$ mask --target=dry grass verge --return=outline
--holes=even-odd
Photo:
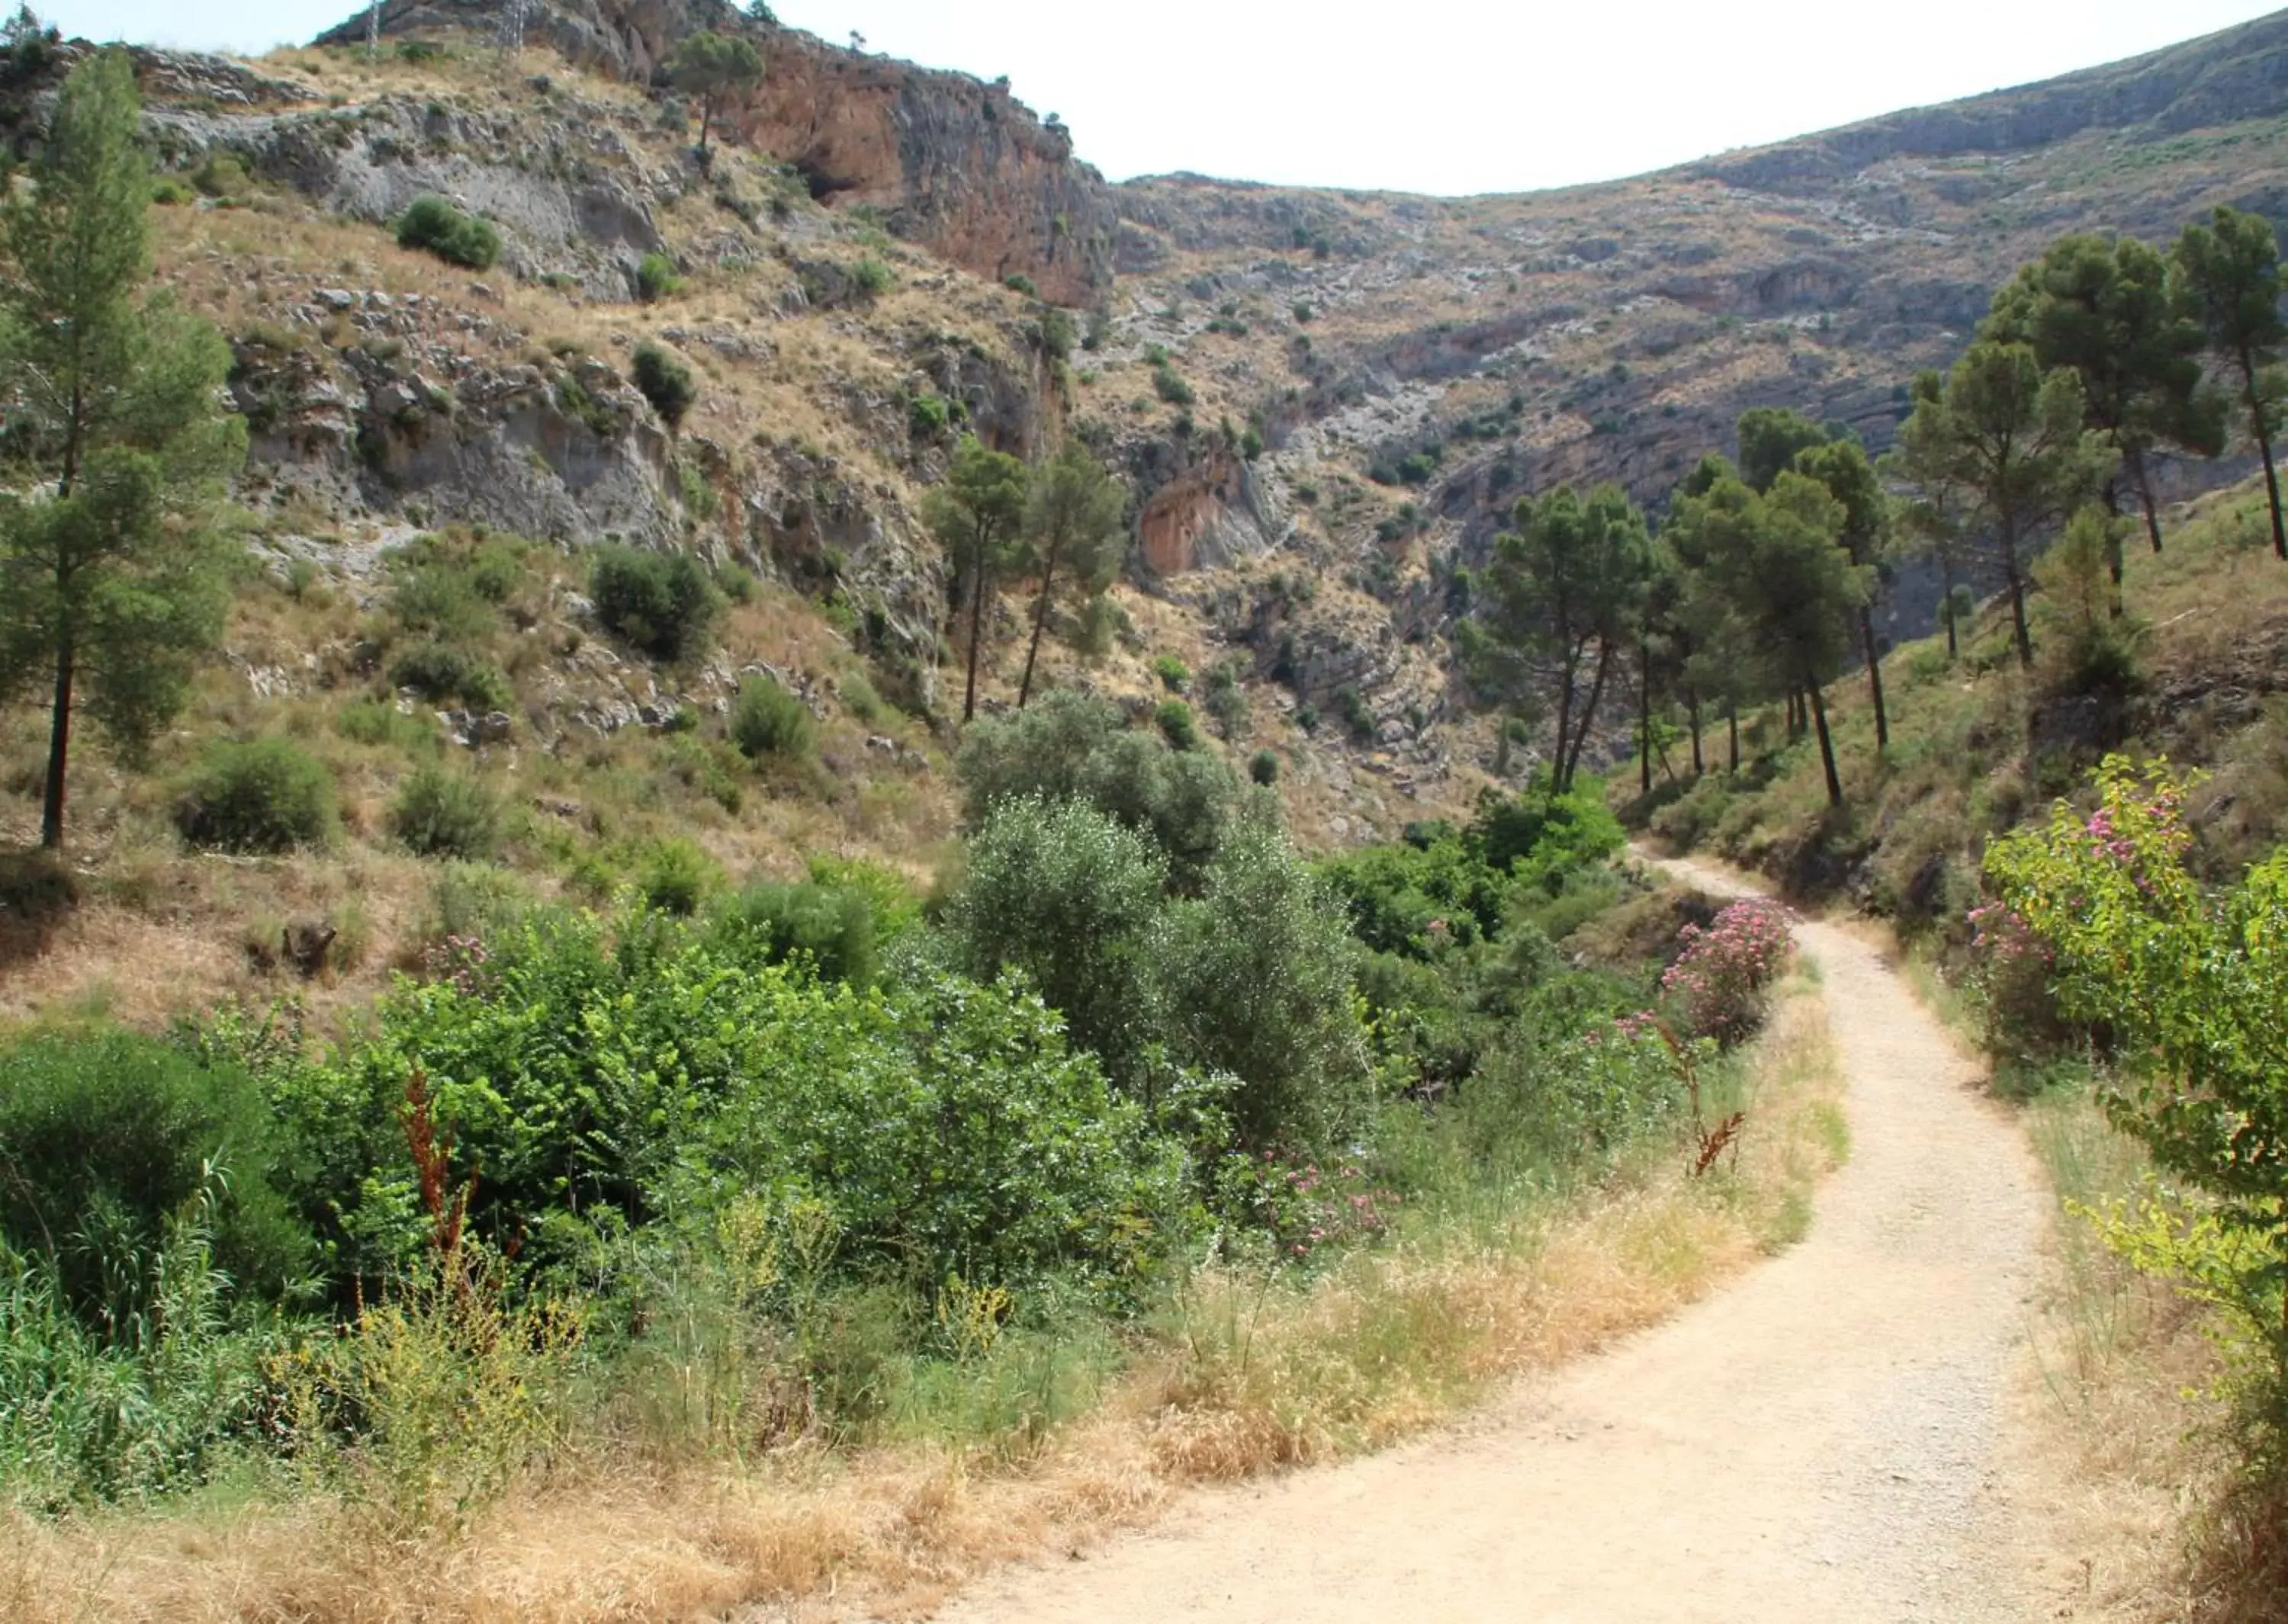
[[[1840,1084],[1814,984],[1800,978],[1784,988],[1771,1027],[1749,1053],[1736,1086],[1752,1123],[1736,1158],[1696,1181],[1670,1148],[1642,1156],[1593,1189],[1558,1199],[1516,1191],[1417,1215],[1399,1238],[1305,1281],[1213,1268],[1196,1276],[1086,1415],[1021,1458],[912,1446],[846,1457],[808,1446],[773,1454],[745,1470],[661,1464],[601,1445],[512,1493],[457,1540],[393,1540],[367,1509],[322,1494],[286,1504],[222,1491],[171,1511],[0,1524],[0,1613],[25,1624],[74,1620],[436,1621],[665,1620],[727,1616],[916,1616],[986,1567],[1046,1549],[1071,1549],[1147,1519],[1184,1486],[1331,1460],[1423,1430],[1512,1376],[1580,1355],[1670,1313],[1802,1232],[1812,1187],[1841,1157]]]

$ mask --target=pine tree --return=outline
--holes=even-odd
[[[2205,457],[2223,450],[2223,403],[2201,386],[2205,334],[2180,298],[2170,293],[2164,256],[2141,240],[2077,234],[2061,239],[1997,293],[1979,336],[1998,342],[2028,344],[2043,368],[2070,368],[2082,384],[2086,426],[2104,437],[2117,461],[2100,491],[2108,512],[2119,515],[2125,486],[2142,513],[2150,547],[2158,553],[2163,543],[2149,462],[2157,452],[2172,448]],[[2117,588],[2122,576],[2117,557],[2110,566]]]
[[[1027,536],[1039,578],[1030,637],[1018,701],[1020,710],[1029,702],[1040,644],[1057,588],[1069,582],[1094,593],[1108,588],[1119,567],[1125,492],[1079,440],[1072,440],[1034,474],[1026,518]]]
[[[963,439],[944,482],[924,496],[923,518],[948,551],[957,583],[966,582],[970,617],[963,720],[966,724],[974,716],[978,670],[984,630],[984,610],[996,577],[1010,563],[1026,510],[1028,484],[1026,466],[1014,456],[989,450],[973,436]]]
[[[1494,561],[1475,580],[1485,603],[1465,645],[1465,658],[1493,685],[1517,702],[1529,673],[1537,668],[1555,688],[1557,737],[1552,779],[1561,792],[1571,786],[1617,654],[1635,641],[1639,606],[1651,568],[1650,543],[1643,517],[1617,485],[1597,487],[1585,499],[1567,486],[1538,500],[1522,497],[1513,511],[1516,529],[1496,537]]]
[[[1889,734],[1879,647],[1873,623],[1874,599],[1889,542],[1889,508],[1875,470],[1856,440],[1839,440],[1798,452],[1793,469],[1818,482],[1836,502],[1844,517],[1839,540],[1852,563],[1864,569],[1868,590],[1855,610],[1856,627],[1868,679],[1879,751],[1888,749]]]
[[[2281,280],[2276,234],[2263,218],[2220,205],[2210,225],[2188,225],[2171,251],[2169,273],[2177,295],[2204,329],[2210,348],[2223,361],[2234,383],[2248,431],[2260,453],[2266,480],[2276,555],[2288,559],[2288,528],[2284,528],[2273,440],[2283,402],[2288,392],[2277,370],[2288,329],[2280,314]]]
[[[131,756],[181,707],[199,655],[218,638],[226,602],[226,546],[208,521],[211,503],[244,457],[245,424],[226,411],[222,391],[232,357],[221,336],[147,289],[150,171],[137,145],[140,110],[126,52],[111,49],[81,62],[64,83],[32,180],[0,208],[0,370],[10,449],[37,483],[0,499],[0,700],[44,683],[50,693],[51,727],[42,840],[52,850],[63,843],[68,763],[75,711],[83,709],[116,745]]]
[[[2094,487],[2111,453],[2100,438],[2084,432],[2085,404],[2079,379],[2068,368],[2044,371],[2031,346],[1981,340],[1943,377],[1926,373],[1914,385],[1915,409],[1901,431],[1897,466],[1926,495],[1949,491],[1966,502],[1969,518],[1983,522],[2011,598],[2015,642],[2022,666],[2031,667],[2033,655],[2026,610],[2027,570],[2032,545],[2045,526],[2063,519]]]
[[[670,81],[679,92],[698,98],[701,107],[700,154],[707,154],[711,126],[727,98],[750,93],[764,80],[765,64],[760,51],[751,41],[737,35],[703,30],[683,39],[664,64]]]
[[[1688,618],[1709,629],[1739,666],[1754,669],[1768,693],[1802,695],[1819,744],[1830,805],[1841,805],[1843,794],[1823,701],[1823,684],[1849,655],[1851,616],[1865,601],[1871,569],[1853,563],[1841,541],[1847,513],[1819,481],[1790,469],[1776,477],[1768,494],[1760,494],[1736,476],[1721,479],[1704,495],[1680,502],[1674,526],[1700,562],[1690,577]]]

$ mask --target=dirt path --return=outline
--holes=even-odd
[[[1974,1093],[1976,1072],[1873,948],[1839,928],[1803,923],[1797,939],[1819,965],[1847,1084],[1853,1155],[1820,1194],[1809,1238],[1728,1290],[1606,1353],[1529,1383],[1465,1429],[1339,1468],[1196,1497],[1152,1532],[1121,1540],[1085,1560],[1006,1571],[939,1616],[947,1624],[1185,1620],[1205,1624],[1399,1624],[1405,1620],[1660,1624],[1672,1621],[1984,1624],[2048,1615],[2014,1534],[2022,1497],[2006,1435],[2025,1298],[2036,1281],[2040,1176],[2013,1128]],[[1737,889],[1715,872],[1672,864],[1709,891]]]

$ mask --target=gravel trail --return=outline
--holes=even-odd
[[[1795,936],[1821,970],[1830,1021],[1846,1073],[1851,1158],[1819,1192],[1809,1237],[1729,1288],[1602,1354],[1530,1381],[1461,1428],[1351,1464],[1193,1497],[1154,1530],[1116,1541],[1087,1558],[1005,1570],[938,1615],[944,1624],[1188,1620],[1188,1624],[1658,1623],[1684,1620],[1766,1624],[1985,1624],[2049,1615],[2032,1553],[2017,1549],[2027,1502],[2041,1498],[2010,1445],[2013,1375],[2040,1258],[2041,1176],[2014,1127],[1977,1093],[1978,1070],[1919,1005],[1878,950],[1837,926],[1802,922]],[[1711,891],[1738,891],[1728,876],[1682,862],[1667,866]]]

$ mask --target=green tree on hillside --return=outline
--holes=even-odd
[[[2223,448],[2222,402],[2201,386],[2205,331],[2168,285],[2166,261],[2157,250],[2134,238],[2076,234],[2062,238],[1997,293],[1978,336],[1992,341],[2029,345],[2043,368],[2070,368],[2082,382],[2086,426],[2105,437],[2117,459],[2100,492],[2109,513],[2120,514],[2124,486],[2141,509],[2152,551],[2161,551],[2162,538],[2149,462],[2155,451],[2169,448],[2214,457]],[[2114,584],[2121,581],[2118,558],[2111,566]]]
[[[1058,586],[1068,580],[1092,595],[1104,590],[1119,571],[1125,492],[1084,445],[1075,438],[1034,473],[1026,517],[1026,532],[1039,578],[1030,637],[1018,701],[1020,710],[1029,702],[1040,643]]]
[[[1570,787],[1603,696],[1616,655],[1635,640],[1639,605],[1651,569],[1650,542],[1643,517],[1617,486],[1605,484],[1584,498],[1568,486],[1541,499],[1521,498],[1513,511],[1516,529],[1496,537],[1494,559],[1474,581],[1482,606],[1464,633],[1465,659],[1514,697],[1522,674],[1536,669],[1555,688],[1557,739],[1552,774],[1560,793]]]
[[[1871,570],[1853,562],[1841,540],[1847,513],[1819,481],[1790,469],[1776,477],[1768,495],[1733,477],[1720,480],[1704,496],[1686,498],[1677,520],[1702,561],[1690,583],[1695,601],[1687,612],[1696,623],[1721,629],[1714,638],[1752,660],[1772,692],[1804,693],[1815,725],[1831,805],[1841,805],[1843,796],[1823,701],[1823,685],[1850,654],[1852,615],[1865,600]]]
[[[2276,234],[2263,218],[2220,205],[2210,225],[2188,225],[2171,250],[2169,271],[2179,293],[2205,331],[2209,347],[2221,359],[2234,382],[2250,436],[2258,448],[2265,474],[2276,555],[2288,559],[2288,528],[2284,528],[2273,442],[2288,386],[2277,369],[2288,333],[2280,313],[2281,281]]]
[[[970,614],[963,722],[974,717],[980,653],[983,638],[985,606],[996,577],[1011,561],[1027,506],[1028,478],[1025,465],[1014,456],[989,450],[973,436],[963,439],[944,482],[924,496],[923,519],[947,549],[957,582],[966,585]]]
[[[699,99],[701,112],[699,151],[708,153],[710,132],[717,114],[730,97],[745,95],[759,85],[765,74],[762,54],[752,42],[741,36],[703,30],[684,38],[664,64],[670,82],[679,92]]]
[[[1837,503],[1844,517],[1839,540],[1853,564],[1864,569],[1867,591],[1856,607],[1855,622],[1869,683],[1879,749],[1888,749],[1889,728],[1873,614],[1874,598],[1889,540],[1890,511],[1875,469],[1856,440],[1839,440],[1799,451],[1794,461],[1794,471],[1817,481]]]
[[[1926,495],[1951,492],[1966,502],[1967,518],[1984,524],[2010,595],[2016,646],[2022,666],[2031,668],[2033,654],[2025,600],[2030,545],[2046,525],[2064,519],[2094,487],[2110,454],[2101,440],[2084,432],[2085,405],[2079,379],[2068,368],[2045,371],[2030,345],[1979,341],[1943,376],[1927,372],[1913,385],[1914,410],[1901,430],[1897,467]]]
[[[177,312],[163,294],[147,292],[149,171],[137,144],[140,110],[126,52],[111,49],[80,63],[64,83],[32,178],[0,208],[0,379],[4,379],[6,450],[29,478],[0,502],[0,699],[44,681],[52,701],[42,841],[54,850],[64,839],[67,766],[75,708],[82,708],[123,749],[136,750],[181,707],[199,654],[219,637],[226,600],[225,547],[206,510],[245,455],[245,424],[223,408],[231,350],[211,326]]]
[[[1827,444],[1832,437],[1828,431],[1790,408],[1764,407],[1747,409],[1736,420],[1736,432],[1739,448],[1738,476],[1760,494],[1769,490],[1779,473],[1795,465],[1798,456],[1804,451]]]

